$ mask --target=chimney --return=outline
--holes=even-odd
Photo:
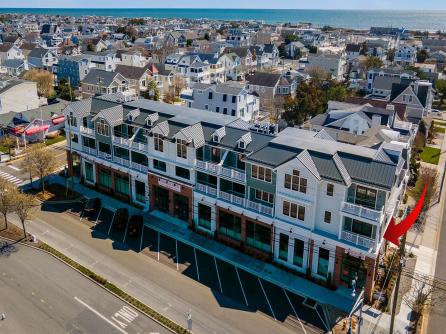
[[[372,116],[372,122],[371,126],[372,128],[376,128],[380,126],[381,124],[381,116],[376,114]]]

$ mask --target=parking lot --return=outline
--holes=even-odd
[[[113,247],[125,250],[132,250],[143,253],[189,277],[209,287],[221,307],[238,309],[251,312],[258,311],[302,333],[323,333],[327,331],[326,318],[321,306],[288,291],[231,264],[175,239],[158,232],[143,224],[142,218],[131,216],[125,210],[100,207],[86,211],[82,208],[89,205],[85,202],[80,205],[65,205],[57,207],[57,210],[64,211],[81,216],[80,220],[90,225],[93,238],[107,238],[113,240]]]

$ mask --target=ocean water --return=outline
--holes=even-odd
[[[164,9],[136,8],[103,9],[81,8],[60,8],[0,8],[0,13],[45,14],[75,16],[93,15],[102,16],[125,17],[183,18],[197,19],[206,18],[220,20],[259,20],[269,23],[302,22],[309,22],[319,26],[324,25],[339,27],[359,29],[367,29],[371,26],[381,26],[404,27],[409,29],[434,31],[439,30],[446,31],[446,10],[417,11],[373,10],[296,10],[252,9],[182,9],[168,8]]]

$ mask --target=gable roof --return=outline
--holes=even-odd
[[[268,87],[275,87],[278,83],[281,77],[281,74],[262,72],[256,72],[255,74],[247,76],[246,80],[252,85]]]
[[[117,65],[115,71],[120,74],[124,77],[128,79],[137,80],[141,79],[142,76],[146,73],[149,68],[149,64],[143,67],[139,67],[126,65]]]

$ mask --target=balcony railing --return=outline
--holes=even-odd
[[[224,167],[221,167],[220,172],[221,175],[229,177],[235,179],[245,182],[246,180],[246,174],[238,171],[237,170]]]
[[[217,196],[217,189],[212,187],[211,186],[198,183],[197,182],[196,189],[198,191],[215,197]]]
[[[99,151],[98,152],[98,157],[106,160],[110,160],[112,159],[112,155],[111,154]]]
[[[87,146],[82,146],[82,151],[91,155],[92,155],[96,156],[97,152],[96,153],[96,148],[92,148]]]
[[[230,194],[226,192],[222,191],[219,192],[219,197],[231,203],[244,207],[245,205],[245,198],[237,196],[237,195]]]
[[[215,163],[202,161],[200,160],[195,160],[195,165],[197,168],[223,176],[231,178],[239,181],[246,182],[246,174],[243,172],[238,171],[234,169],[221,166]]]
[[[144,165],[143,165],[135,162],[131,162],[131,166],[133,169],[143,173],[147,173],[148,171],[148,167]]]
[[[113,136],[113,143],[118,144],[125,146],[130,146],[131,144],[131,143],[130,139],[125,138],[121,137]]]
[[[341,239],[347,241],[351,242],[356,245],[364,247],[368,249],[374,249],[376,245],[376,243],[373,239],[353,233],[352,233],[348,231],[342,231],[341,234]]]
[[[273,207],[271,207],[264,205],[260,203],[255,202],[248,200],[246,200],[246,207],[257,212],[267,215],[272,216],[273,214]]]
[[[345,202],[343,202],[342,207],[342,211],[346,213],[371,220],[377,222],[379,222],[382,216],[383,212],[382,210],[380,211],[372,209],[367,208],[362,206],[351,203]]]
[[[195,160],[195,163],[196,167],[201,169],[215,173],[218,173],[219,171],[219,166],[217,164],[209,162],[207,162],[199,160]]]
[[[94,129],[82,126],[80,126],[80,132],[84,134],[93,135],[94,135]]]
[[[148,145],[147,143],[133,142],[132,141],[131,146],[132,148],[140,151],[147,152],[148,150]]]
[[[114,157],[113,160],[115,162],[124,166],[125,166],[129,167],[130,165],[130,161],[119,157]]]

